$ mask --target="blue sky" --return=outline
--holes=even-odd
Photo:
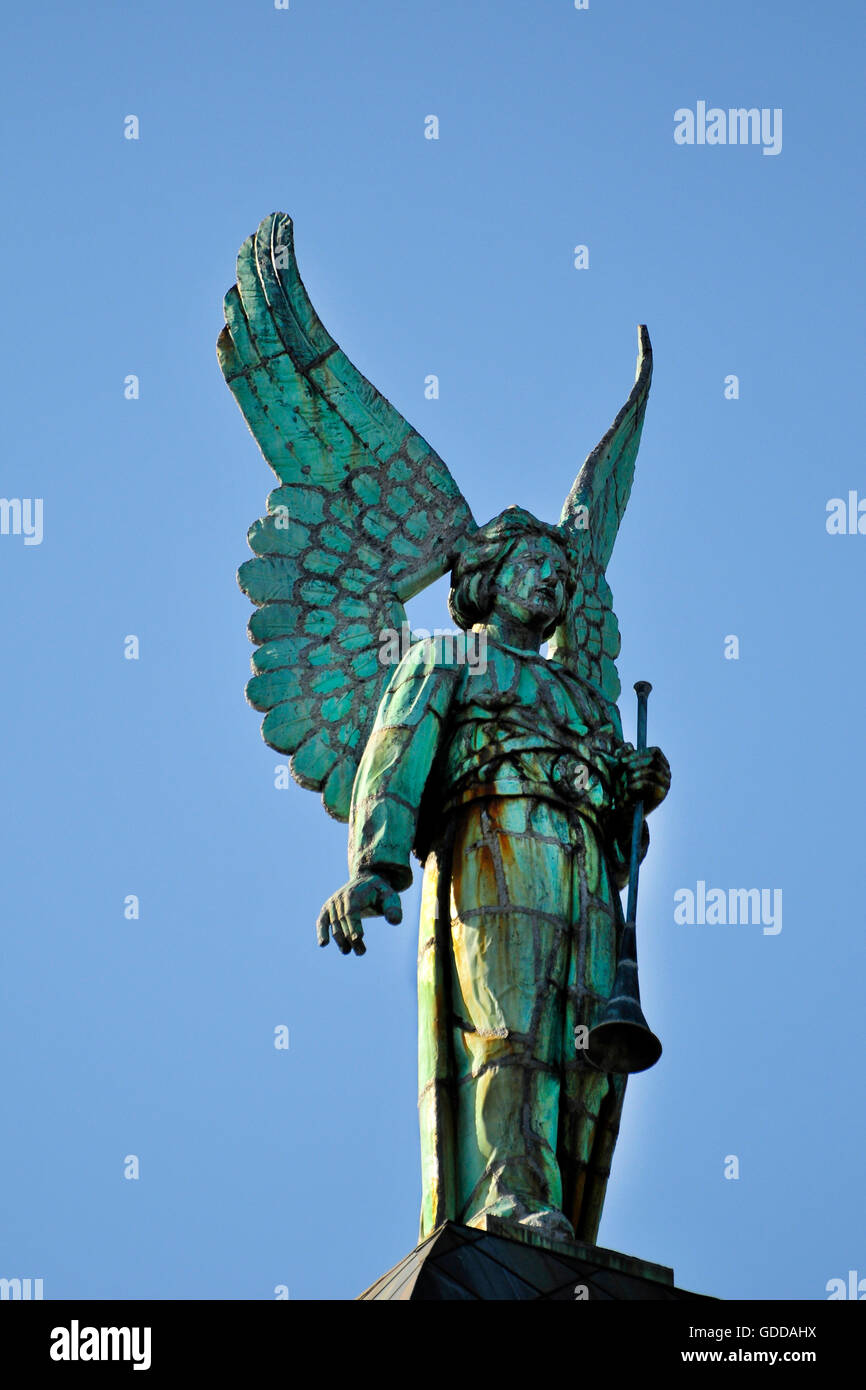
[[[674,1268],[679,1284],[723,1297],[824,1299],[827,1280],[866,1270],[863,1206],[863,606],[866,535],[828,535],[827,501],[866,487],[859,427],[862,368],[862,8],[852,3],[697,6],[687,0],[502,3],[294,0],[285,12],[263,1],[70,7],[54,1],[10,13],[4,56],[6,391],[3,497],[44,500],[42,544],[1,534],[4,912],[0,1022],[5,1070],[0,1276],[44,1278],[45,1297],[246,1299],[352,1298],[415,1245],[419,1202],[414,969],[419,879],[404,898],[404,925],[369,924],[363,960],[315,947],[319,905],[345,879],[345,832],[307,791],[274,787],[276,763],[245,700],[248,604],[233,578],[273,480],[221,378],[213,349],[240,242],[274,209],[294,216],[299,265],[316,308],[347,354],[443,455],[481,522],[515,501],[553,522],[580,465],[626,399],[641,321],[652,333],[656,367],[633,494],[609,572],[622,632],[623,719],[633,737],[633,681],[652,680],[648,733],[669,755],[674,778],[640,882],[641,979],[646,1014],[665,1045],[661,1064],[631,1081],[599,1241]],[[674,893],[698,885],[782,889],[783,930],[674,922]],[[676,145],[673,112],[697,106],[782,108],[783,147]],[[447,623],[442,581],[411,605],[415,624]],[[140,896],[140,919],[124,919],[126,895]],[[427,374],[440,376],[440,399],[424,399]],[[140,377],[140,399],[124,399],[127,374]],[[140,117],[140,139],[123,138],[127,115]],[[427,115],[439,116],[440,139],[423,138]],[[288,1052],[272,1045],[279,1024],[291,1030]],[[128,1154],[139,1156],[140,1179],[123,1178]],[[589,247],[589,268],[574,269],[575,245]],[[739,1157],[740,1178],[724,1178],[726,1156]],[[123,659],[132,633],[141,659]]]

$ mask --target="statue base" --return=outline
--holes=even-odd
[[[446,1222],[395,1266],[359,1296],[359,1301],[462,1300],[647,1301],[716,1300],[675,1287],[672,1269],[610,1250],[575,1241],[557,1242],[510,1222],[490,1217],[478,1228]]]

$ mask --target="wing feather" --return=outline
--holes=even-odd
[[[576,561],[578,581],[567,617],[551,639],[550,657],[570,667],[600,690],[614,707],[621,689],[615,662],[620,650],[620,633],[605,572],[630,495],[652,376],[652,350],[646,325],[638,326],[638,354],[635,381],[629,397],[598,445],[589,453],[563,506],[560,522]]]
[[[320,791],[329,814],[347,820],[354,774],[390,669],[379,659],[383,630],[400,632],[407,618],[402,603],[449,569],[462,539],[476,528],[468,506],[440,456],[348,359],[320,321],[297,270],[291,219],[278,212],[265,219],[239,251],[236,286],[224,298],[226,326],[218,337],[217,354],[225,379],[280,486],[269,495],[267,514],[252,525],[247,537],[254,556],[239,567],[239,584],[256,606],[248,629],[258,647],[246,695],[264,715],[262,734],[271,747],[290,755],[293,774],[303,786]]]

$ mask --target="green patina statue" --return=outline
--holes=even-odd
[[[319,321],[298,274],[289,217],[274,213],[242,247],[217,349],[223,373],[280,485],[248,535],[255,556],[239,570],[240,585],[256,605],[249,632],[257,646],[247,698],[264,714],[263,737],[286,755],[301,786],[320,791],[327,811],[349,824],[349,881],[323,906],[318,941],[361,956],[364,918],[402,919],[399,894],[412,882],[412,853],[424,864],[419,953],[419,1099],[422,1159],[422,1238],[448,1219],[480,1227],[490,1216],[554,1239],[596,1239],[627,1078],[595,1066],[574,1038],[597,1023],[612,991],[623,924],[618,892],[626,883],[635,805],[652,810],[666,795],[671,773],[660,749],[636,750],[624,741],[617,705],[619,633],[605,572],[631,487],[651,376],[650,338],[641,327],[636,384],[613,425],[584,464],[555,527],[514,506],[480,528],[441,458],[348,360]],[[461,632],[405,642],[405,601],[450,570],[450,613]]]

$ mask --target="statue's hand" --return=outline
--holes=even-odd
[[[380,876],[370,873],[357,876],[332,895],[323,906],[317,922],[317,933],[320,946],[327,946],[331,935],[342,954],[353,952],[357,955],[364,954],[366,949],[363,940],[362,918],[382,916],[390,923],[397,924],[402,920],[402,908],[398,894],[387,880]]]
[[[643,802],[645,812],[649,812],[663,801],[670,787],[671,773],[669,764],[661,749],[654,747],[639,751],[628,745],[619,758],[619,769],[622,782],[621,800],[630,805]]]

